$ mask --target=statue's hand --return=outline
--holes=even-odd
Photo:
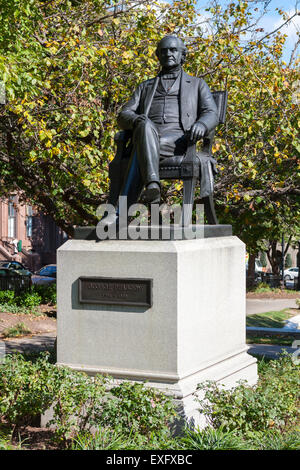
[[[203,138],[206,132],[206,128],[203,124],[199,123],[196,122],[191,128],[190,133],[190,140],[195,143],[202,138]]]
[[[146,120],[147,118],[147,116],[143,114],[139,115],[134,121],[134,126],[136,126],[141,122]]]

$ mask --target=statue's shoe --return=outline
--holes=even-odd
[[[160,201],[160,186],[157,182],[153,182],[147,185],[147,186],[142,193],[140,198],[140,202],[147,204],[152,203],[159,203]]]

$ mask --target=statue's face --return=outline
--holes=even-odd
[[[180,42],[175,38],[164,38],[161,42],[157,53],[160,63],[163,68],[172,68],[177,66],[181,64],[182,62],[183,51]]]

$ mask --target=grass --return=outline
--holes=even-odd
[[[37,316],[39,316],[43,314],[35,307],[31,308],[33,307],[18,306],[13,304],[3,303],[4,304],[0,304],[0,312],[6,313],[21,314],[31,314]]]
[[[291,313],[290,309],[286,309],[279,311],[272,311],[259,314],[248,315],[246,318],[246,326],[253,327],[278,328],[283,328],[285,325],[285,321],[294,316],[295,316],[295,312]],[[281,345],[290,346],[294,340],[292,337],[273,337],[259,336],[257,337],[252,337],[247,339],[247,343],[250,344],[254,343],[259,344],[266,344]]]
[[[248,315],[246,319],[246,326],[255,326],[271,328],[280,328],[284,327],[285,321],[294,316],[295,316],[295,313],[291,313],[290,309],[284,309],[280,311],[271,311],[259,314]]]
[[[22,322],[20,322],[13,326],[4,330],[3,331],[3,337],[5,338],[9,338],[18,337],[30,334],[31,332],[31,330]]]

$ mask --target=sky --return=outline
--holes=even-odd
[[[300,0],[271,0],[267,8],[267,12],[259,22],[259,26],[265,30],[262,34],[262,36],[272,31],[283,23],[282,18],[275,9],[278,8],[289,14],[290,17],[296,10],[300,13]],[[298,38],[297,31],[300,32],[300,16],[298,15],[286,26],[281,30],[283,33],[288,35],[285,46],[283,59],[288,62],[293,47]],[[200,11],[207,6],[208,2],[204,0],[198,0],[197,4]],[[230,0],[219,0],[221,4],[225,6],[226,4],[230,3]],[[258,7],[264,4],[264,2],[257,2],[253,1]],[[299,56],[300,49],[299,45],[297,51]]]

